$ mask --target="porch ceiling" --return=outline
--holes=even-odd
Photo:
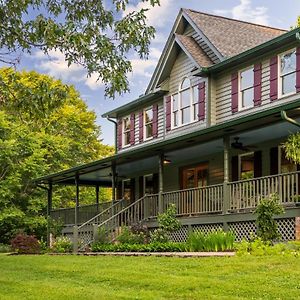
[[[130,151],[125,151],[109,157],[53,174],[36,179],[33,182],[45,184],[51,182],[55,184],[75,184],[75,175],[79,174],[79,183],[85,185],[97,185],[106,186],[110,185],[111,179],[110,175],[112,166],[116,165],[118,175],[123,177],[134,172],[141,172],[147,170],[156,169],[158,165],[157,158],[159,154],[163,153],[175,162],[185,156],[212,154],[214,153],[221,152],[223,148],[222,139],[224,135],[230,135],[232,139],[238,135],[245,146],[254,144],[262,141],[274,139],[282,137],[292,132],[296,132],[298,128],[291,124],[281,120],[280,115],[280,111],[284,110],[289,111],[289,116],[293,117],[297,116],[300,122],[299,110],[294,111],[300,106],[300,100],[296,100],[291,103],[280,105],[271,109],[266,110],[240,117],[227,122],[209,127],[200,131],[196,131],[182,136],[178,136],[154,143],[150,145],[144,145],[136,148]]]

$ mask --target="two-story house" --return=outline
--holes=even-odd
[[[300,28],[288,31],[185,9],[181,9],[177,17],[159,61],[144,95],[125,105],[104,114],[103,117],[115,123],[117,152],[114,156],[37,179],[39,183],[47,184],[49,213],[54,217],[63,217],[66,224],[75,225],[75,233],[88,243],[92,241],[97,228],[103,226],[113,233],[121,224],[130,225],[136,222],[144,222],[150,227],[155,227],[157,214],[164,211],[170,203],[174,203],[183,226],[173,239],[184,240],[189,229],[199,228],[205,231],[222,227],[234,231],[238,239],[249,236],[255,229],[255,216],[252,212],[261,198],[277,193],[281,202],[286,208],[286,213],[277,219],[283,239],[296,239],[295,223],[300,212],[297,205],[300,186],[298,166],[288,161],[281,145],[289,134],[297,132],[300,118]],[[50,211],[53,184],[68,184],[76,186],[77,196],[75,209]],[[113,202],[99,205],[96,195],[96,204],[91,206],[80,206],[79,185],[95,186],[97,196],[100,186],[112,186]]]

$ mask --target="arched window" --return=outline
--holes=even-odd
[[[197,99],[198,91],[197,86],[192,86],[191,81],[188,77],[184,77],[179,85],[178,92],[172,96],[172,128],[179,126],[187,124],[193,122],[197,120],[197,104],[198,106]]]

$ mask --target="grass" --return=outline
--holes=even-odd
[[[8,256],[1,254],[0,259],[0,299],[124,299],[247,299],[300,299],[300,258],[279,256],[255,257],[195,258],[130,257],[101,257],[65,256]]]

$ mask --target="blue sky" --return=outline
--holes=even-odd
[[[133,72],[128,76],[131,92],[114,99],[105,99],[103,86],[95,81],[96,75],[87,79],[85,70],[78,66],[74,65],[68,68],[61,54],[53,52],[50,59],[41,53],[36,52],[30,56],[23,55],[19,69],[35,70],[41,73],[48,74],[62,80],[66,83],[73,84],[91,109],[95,111],[98,117],[97,121],[102,130],[102,139],[105,144],[114,144],[114,132],[113,125],[106,120],[101,118],[101,114],[114,108],[136,99],[139,95],[144,93],[151,76],[180,7],[189,8],[201,11],[225,16],[266,25],[287,29],[296,22],[297,16],[300,15],[300,0],[271,1],[241,0],[212,0],[208,1],[200,0],[161,0],[161,6],[154,8],[147,12],[148,22],[156,28],[156,38],[152,42],[150,55],[148,60],[140,61],[137,56],[133,56],[129,57],[133,66]],[[128,11],[138,9],[147,6],[144,2],[128,7]],[[138,1],[131,1],[130,2],[135,3]]]

